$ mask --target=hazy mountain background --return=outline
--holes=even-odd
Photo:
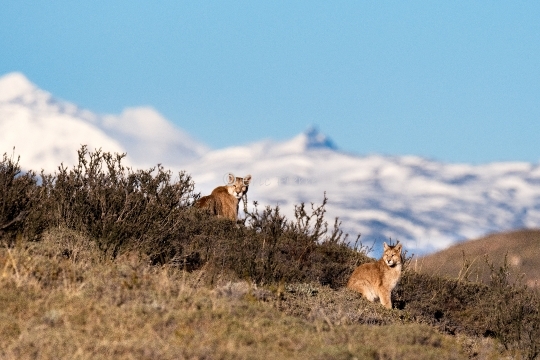
[[[21,156],[20,164],[26,169],[52,171],[61,163],[72,166],[76,161],[76,150],[84,143],[92,150],[98,148],[112,152],[127,152],[127,164],[137,168],[148,168],[159,163],[176,172],[184,170],[193,176],[197,191],[206,194],[222,183],[224,175],[231,172],[238,176],[250,174],[254,177],[248,194],[249,202],[258,201],[260,205],[279,205],[285,214],[292,215],[295,204],[302,202],[321,204],[325,191],[329,201],[327,207],[328,220],[339,217],[345,230],[354,236],[361,232],[363,244],[400,240],[412,253],[423,254],[446,248],[459,241],[497,232],[525,228],[538,228],[540,224],[540,165],[522,162],[506,162],[477,165],[444,163],[415,156],[358,155],[342,152],[330,138],[313,127],[283,143],[265,139],[257,142],[221,149],[212,150],[172,124],[154,109],[149,107],[127,108],[120,115],[97,114],[55,97],[33,85],[22,73],[9,73],[0,78],[0,152]],[[237,131],[250,132],[244,126]]]

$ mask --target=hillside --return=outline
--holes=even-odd
[[[477,239],[463,242],[452,246],[447,249],[414,260],[414,265],[421,273],[442,275],[454,278],[467,276],[471,280],[476,281],[489,282],[491,273],[486,258],[498,268],[504,264],[505,255],[511,272],[514,276],[523,276],[524,283],[532,287],[540,287],[540,229],[527,229],[493,234]]]
[[[204,271],[186,272],[174,267],[149,266],[147,259],[135,253],[126,254],[114,260],[106,260],[89,239],[74,232],[57,230],[46,234],[41,242],[19,244],[16,248],[0,247],[0,265],[3,269],[0,285],[0,358],[7,360],[32,359],[322,359],[493,359],[506,353],[493,339],[470,336],[451,336],[425,324],[396,320],[398,311],[388,311],[361,301],[358,296],[343,289],[335,291],[315,284],[288,284],[281,296],[276,287],[260,286],[249,281],[218,278],[213,287],[205,283]],[[72,250],[73,256],[66,257],[66,249]]]
[[[357,265],[371,261],[361,243],[349,246],[338,223],[328,226],[325,217],[326,200],[312,208],[299,205],[293,218],[285,217],[277,207],[254,210],[244,224],[217,217],[193,206],[199,195],[195,193],[193,180],[185,173],[174,179],[172,173],[161,167],[155,170],[131,170],[122,166],[122,158],[99,152],[89,152],[84,148],[79,151],[80,165],[71,169],[61,168],[57,178],[46,176],[39,181],[34,173],[21,173],[17,163],[5,155],[0,166],[0,237],[0,357],[8,359],[31,358],[94,358],[98,354],[104,358],[284,358],[451,359],[512,357],[533,359],[540,356],[540,294],[526,287],[520,287],[508,282],[505,268],[492,270],[493,281],[486,285],[415,272],[410,265],[410,258],[405,255],[403,275],[392,294],[392,310],[368,301],[344,286]]]

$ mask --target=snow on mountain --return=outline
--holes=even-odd
[[[248,193],[250,210],[254,199],[262,205],[278,205],[287,216],[293,216],[294,205],[302,202],[320,204],[325,191],[329,200],[327,207],[327,219],[331,223],[334,217],[340,217],[343,228],[353,235],[361,233],[363,244],[399,240],[412,252],[420,254],[445,248],[455,242],[502,230],[540,226],[540,166],[523,163],[495,163],[477,166],[462,164],[446,164],[413,156],[358,156],[336,151],[334,146],[305,146],[317,142],[323,135],[311,130],[283,143],[267,141],[210,152],[187,167],[203,195],[224,182],[223,178],[229,171],[240,177],[249,173],[254,177]]]
[[[505,230],[540,227],[540,165],[516,162],[495,163],[476,166],[465,164],[447,164],[412,156],[360,156],[340,152],[329,138],[312,128],[287,141],[279,142],[269,140],[211,151],[174,126],[153,109],[147,107],[126,109],[119,115],[98,115],[64,101],[57,100],[49,93],[38,88],[19,73],[11,73],[0,78],[0,152],[13,152],[21,157],[21,165],[26,169],[54,171],[61,162],[70,165],[76,163],[76,150],[84,143],[92,150],[98,148],[112,152],[128,152],[127,163],[137,168],[147,168],[160,163],[174,171],[186,170],[196,183],[196,190],[208,195],[214,187],[224,184],[224,177],[229,171],[238,176],[250,174],[254,177],[248,193],[250,210],[255,199],[261,205],[278,206],[292,219],[295,203],[321,204],[325,191],[329,200],[327,207],[327,219],[331,224],[334,217],[339,217],[345,230],[354,238],[360,232],[363,244],[400,240],[410,252],[420,254],[444,248],[457,241]]]
[[[42,168],[48,171],[54,171],[61,162],[67,165],[73,165],[77,160],[77,151],[83,143],[91,150],[101,148],[105,151],[122,153],[127,152],[126,164],[144,168],[155,166],[158,162],[168,166],[177,166],[200,156],[208,151],[207,147],[191,138],[181,130],[175,127],[152,108],[146,107],[125,109],[121,115],[98,115],[80,108],[73,104],[55,99],[51,94],[38,88],[20,73],[10,73],[0,78],[0,151],[10,153],[15,146],[15,153],[21,156],[24,167],[39,171]]]
[[[273,154],[297,153],[313,149],[320,149],[324,148],[331,149],[337,149],[334,143],[326,135],[319,133],[315,127],[310,127],[305,132],[300,134],[288,141],[276,144],[268,143],[266,150],[271,150]]]
[[[147,168],[160,163],[169,166],[178,166],[189,160],[198,158],[209,150],[205,145],[194,140],[182,130],[176,127],[152,108],[148,107],[126,108],[119,116],[109,115],[99,118],[97,123],[98,127],[122,144],[130,157],[137,160],[138,165]]]
[[[100,147],[115,152],[122,152],[123,148],[119,142],[107,136],[104,132],[92,125],[87,121],[89,113],[83,112],[73,105],[57,101],[48,93],[39,89],[31,83],[20,73],[11,73],[0,78],[0,138],[1,152],[11,152],[15,146],[15,153],[21,156],[25,166],[37,171],[44,169],[52,171],[62,162],[66,164],[74,164],[77,160],[76,150],[83,144],[87,144],[91,149]]]

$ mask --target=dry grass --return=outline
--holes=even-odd
[[[335,290],[316,284],[291,284],[273,287],[259,287],[247,281],[230,282],[218,279],[212,288],[202,283],[204,269],[190,273],[166,266],[152,266],[145,257],[136,253],[127,253],[113,260],[104,256],[89,238],[72,231],[56,229],[45,234],[43,241],[34,243],[20,241],[13,248],[0,248],[0,315],[0,358],[5,359],[279,359],[287,358],[306,359],[463,359],[476,354],[475,358],[495,358],[500,355],[494,341],[444,335],[431,327],[404,320],[390,322],[386,319],[400,317],[398,309],[389,311],[363,301],[358,295],[347,290]],[[364,321],[367,312],[373,324],[389,324],[385,326],[366,325],[371,321]]]
[[[321,206],[296,205],[294,219],[285,218],[278,207],[255,210],[243,225],[216,218],[191,206],[198,197],[190,176],[181,172],[175,180],[172,173],[159,166],[145,171],[123,168],[121,155],[87,151],[84,146],[79,152],[79,164],[71,170],[62,167],[53,175],[42,174],[40,180],[32,173],[22,174],[15,159],[4,156],[0,169],[0,358],[13,359],[81,358],[188,359],[255,358],[407,359],[430,358],[537,358],[540,353],[540,294],[513,281],[510,264],[491,265],[489,284],[468,282],[466,276],[451,278],[413,272],[407,257],[404,276],[393,294],[394,309],[389,310],[363,300],[360,295],[343,288],[355,266],[370,260],[360,242],[350,248],[337,220],[331,228],[324,219],[326,196]]]
[[[514,276],[522,276],[524,283],[531,287],[540,287],[540,229],[526,229],[510,232],[494,234],[478,239],[460,243],[437,253],[428,255],[414,261],[419,272],[475,281],[486,283],[490,281],[491,271],[488,261],[496,267],[503,266],[505,256]]]

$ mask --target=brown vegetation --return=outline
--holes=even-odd
[[[360,243],[350,247],[337,222],[329,229],[324,217],[326,198],[320,206],[297,205],[294,219],[286,219],[277,208],[255,209],[242,227],[227,219],[218,219],[192,206],[199,196],[189,175],[181,173],[176,176],[160,167],[135,171],[121,166],[122,155],[113,155],[99,151],[90,154],[83,146],[79,153],[79,164],[71,170],[61,167],[54,175],[21,173],[17,160],[5,156],[1,165],[0,252],[0,357],[8,359],[31,358],[190,358],[203,359],[226,358],[379,358],[398,359],[443,358],[494,358],[502,356],[537,359],[540,351],[540,301],[538,293],[510,280],[508,264],[491,268],[490,282],[486,284],[416,273],[406,257],[402,279],[393,293],[394,310],[368,302],[344,286],[353,269],[369,259]]]
[[[493,340],[447,335],[430,326],[400,319],[389,310],[367,304],[364,310],[358,311],[359,296],[346,289],[335,290],[319,284],[294,283],[272,286],[262,286],[249,281],[218,278],[211,287],[205,282],[205,269],[188,272],[171,265],[153,266],[147,257],[137,252],[125,252],[113,259],[104,256],[92,239],[72,230],[54,229],[45,232],[39,242],[22,241],[9,248],[0,248],[2,275],[0,279],[0,358],[8,360],[33,359],[286,359],[464,359],[475,353],[482,358],[495,358],[501,351]]]
[[[505,258],[514,277],[517,276],[522,277],[522,282],[531,287],[540,287],[540,229],[524,229],[502,233],[492,234],[481,238],[460,243],[442,251],[422,257],[415,261],[415,266],[419,272],[464,279],[486,283],[489,283],[491,274],[491,264],[497,268],[503,266]]]

